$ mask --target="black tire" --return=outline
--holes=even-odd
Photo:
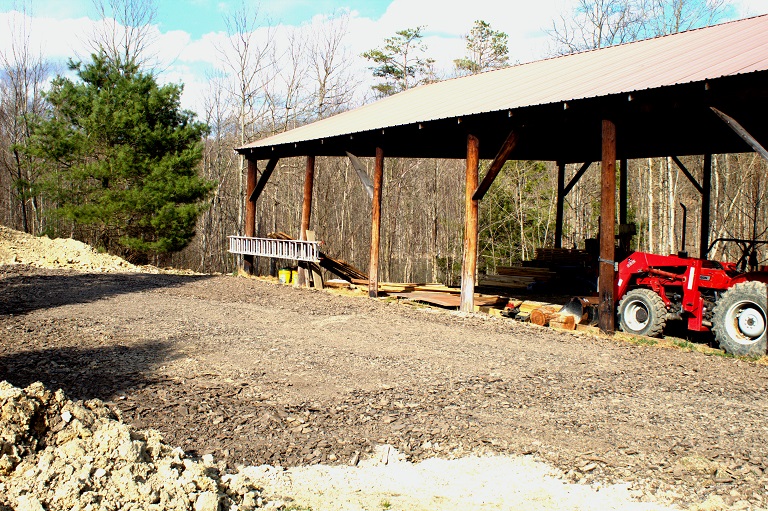
[[[664,303],[658,294],[649,289],[637,288],[626,293],[619,303],[618,310],[619,326],[622,331],[633,334],[654,337],[660,337],[666,324],[667,311]]]
[[[751,281],[737,284],[725,291],[715,305],[713,317],[713,331],[720,348],[731,354],[739,356],[758,357],[766,354],[767,341],[766,328],[767,320],[766,309],[766,284],[758,281]]]

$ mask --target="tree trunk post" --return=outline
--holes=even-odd
[[[470,133],[467,140],[465,211],[464,245],[462,270],[460,310],[464,312],[474,312],[474,293],[478,251],[478,201],[472,198],[478,185],[479,175],[479,139]]]
[[[620,178],[619,187],[619,224],[627,224],[628,218],[628,159],[621,159],[620,161],[619,180]]]
[[[378,281],[380,238],[381,216],[381,206],[383,179],[384,163],[383,148],[377,147],[376,150],[374,172],[374,187],[372,201],[371,249],[370,254],[369,277],[369,297],[378,298]]]
[[[613,296],[615,276],[614,261],[615,254],[616,176],[616,125],[612,120],[603,119],[602,124],[601,206],[600,229],[599,287],[599,327],[604,332],[614,332],[615,297]]]
[[[704,159],[701,188],[702,187],[701,217],[700,248],[700,259],[707,259],[707,252],[709,244],[710,216],[711,186],[712,158],[712,154],[705,154]]]
[[[307,240],[306,231],[309,229],[311,213],[315,166],[315,155],[308,155],[306,161],[306,166],[301,217],[301,223],[299,239],[303,241]],[[308,270],[301,265],[298,272],[298,286],[308,286]]]
[[[562,241],[564,214],[564,204],[565,196],[564,192],[565,184],[565,162],[557,162],[558,170],[556,214],[556,221],[554,239],[554,248],[562,248]]]
[[[256,208],[255,201],[252,197],[254,191],[256,187],[257,179],[257,162],[247,158],[247,168],[245,198],[246,202],[245,221],[245,231],[244,235],[247,237],[255,237],[255,230]],[[254,255],[243,255],[243,272],[249,275],[253,275],[255,271],[254,260]]]

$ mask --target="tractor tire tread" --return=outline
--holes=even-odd
[[[725,316],[732,305],[743,300],[748,300],[761,307],[764,313],[768,310],[766,306],[766,283],[759,281],[746,281],[737,284],[726,290],[717,302],[713,311],[713,325],[712,330],[719,347],[728,353],[735,356],[758,357],[766,355],[768,332],[764,332],[756,342],[747,344],[741,343],[731,338],[726,327],[726,320]]]
[[[620,301],[618,306],[620,325],[625,332],[621,319],[621,312],[626,301],[634,299],[638,296],[645,297],[645,302],[649,305],[651,316],[654,320],[649,324],[646,331],[640,335],[644,335],[650,337],[661,337],[666,324],[667,310],[663,301],[657,293],[650,289],[640,288],[629,290]],[[635,333],[630,331],[629,333]]]

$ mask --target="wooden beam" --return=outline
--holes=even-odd
[[[705,154],[704,158],[702,178],[701,222],[700,241],[700,253],[699,258],[706,259],[709,243],[710,215],[711,185],[712,159],[712,154]]]
[[[279,160],[278,158],[274,158],[269,160],[266,167],[251,193],[248,194],[249,201],[255,203],[263,191],[266,184],[273,172]]]
[[[564,216],[564,205],[565,195],[564,191],[565,169],[565,162],[557,162],[558,170],[556,213],[556,219],[554,241],[554,248],[562,248],[562,231]]]
[[[491,164],[482,182],[474,191],[472,195],[472,200],[478,201],[483,198],[508,159],[511,153],[517,145],[518,136],[513,130],[508,135]]]
[[[255,202],[250,199],[253,194],[256,187],[257,179],[257,162],[249,159],[247,161],[246,188],[246,195],[249,199],[246,201],[245,208],[245,230],[244,235],[248,237],[255,237],[255,219],[256,211]],[[243,255],[243,272],[251,276],[255,271],[254,264],[254,255]]]
[[[768,151],[742,126],[734,119],[721,111],[714,107],[710,107],[712,111],[716,114],[738,135],[749,145],[767,161],[768,161]]]
[[[614,267],[615,247],[615,212],[616,178],[616,125],[611,120],[603,119],[602,125],[601,206],[600,229],[599,286],[599,326],[602,332],[614,332],[615,299],[613,295],[614,291],[615,271]]]
[[[461,288],[460,310],[466,312],[474,312],[474,298],[475,278],[477,263],[478,231],[478,201],[473,198],[478,183],[479,151],[479,139],[470,133],[467,139],[466,176],[465,191],[465,218],[464,241]]]
[[[308,155],[306,160],[305,177],[303,192],[303,196],[301,218],[301,223],[299,237],[300,240],[307,240],[307,231],[309,227],[311,215],[311,211],[315,166],[315,155]],[[306,265],[300,267],[298,274],[298,286],[306,286],[308,283],[308,271]]]
[[[628,185],[627,181],[628,177],[628,163],[627,159],[620,159],[619,180],[619,224],[627,224],[628,194]]]
[[[590,166],[592,162],[585,162],[580,168],[574,176],[569,182],[564,189],[564,197],[568,195],[571,190],[576,184]]]
[[[377,146],[375,160],[372,205],[371,247],[370,252],[369,279],[369,296],[374,298],[378,297],[378,280],[379,260],[380,238],[381,216],[381,206],[383,179],[384,161],[383,149]]]
[[[671,156],[671,158],[688,179],[691,183],[697,190],[701,194],[703,193],[703,189],[702,185],[698,182],[679,159],[679,158],[675,156]]]

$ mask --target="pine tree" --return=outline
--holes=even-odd
[[[382,97],[389,96],[408,89],[434,80],[432,69],[433,59],[423,57],[428,47],[422,42],[424,26],[397,31],[395,36],[385,39],[385,44],[383,48],[369,50],[361,55],[378,66],[371,68],[375,77],[381,78],[383,82],[371,87]]]
[[[476,20],[473,27],[468,35],[464,36],[468,55],[461,59],[454,60],[455,68],[462,74],[476,74],[488,70],[501,68],[508,65],[508,35],[504,32],[493,30],[488,22]]]
[[[206,124],[195,121],[193,113],[180,108],[181,85],[159,86],[152,75],[142,72],[137,64],[112,59],[101,53],[86,64],[70,62],[70,69],[76,73],[77,81],[60,75],[53,82],[47,97],[52,109],[49,117],[37,120],[26,151],[45,162],[52,170],[47,186],[56,203],[55,216],[71,221],[85,241],[138,262],[145,262],[150,254],[173,252],[183,249],[193,237],[197,218],[203,209],[203,203],[212,188],[212,183],[197,177],[196,168],[202,157],[202,138],[209,132]]]

